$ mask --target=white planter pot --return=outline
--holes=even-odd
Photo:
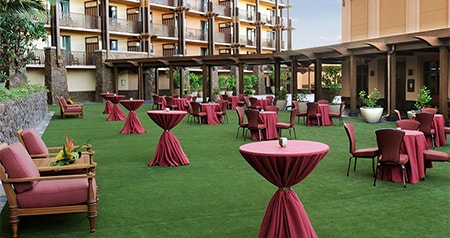
[[[383,108],[360,108],[360,112],[365,121],[369,123],[376,123],[380,121],[383,112]]]
[[[340,112],[340,106],[342,105],[338,104],[329,104],[329,110],[330,112],[339,114]]]
[[[410,120],[413,119],[413,118],[417,112],[418,111],[407,111],[408,120],[409,118]]]
[[[226,91],[226,94],[229,96],[233,96],[233,91]]]
[[[288,100],[278,100],[276,104],[276,106],[280,109],[278,110],[282,111],[286,109],[287,101]]]

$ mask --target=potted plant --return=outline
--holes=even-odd
[[[432,99],[431,95],[430,94],[430,90],[428,90],[426,86],[422,86],[416,99],[414,106],[416,110],[409,111],[407,112],[409,120],[410,119],[412,119],[415,114],[416,113],[421,111],[424,107],[428,106],[428,104]]]
[[[213,101],[215,101],[220,100],[220,88],[213,88]]]
[[[372,92],[368,94],[364,91],[365,90],[359,92],[359,97],[363,105],[365,105],[360,108],[361,117],[362,116],[366,122],[371,123],[379,122],[381,118],[383,112],[383,108],[377,105],[378,100],[381,98],[381,92],[376,88],[374,88]]]
[[[282,87],[278,90],[276,92],[277,99],[278,98],[276,106],[280,109],[278,110],[284,110],[286,109],[287,101],[287,94],[288,92],[286,88]]]
[[[244,94],[251,95],[255,94],[255,86],[257,85],[258,81],[258,79],[256,75],[244,75]]]
[[[218,79],[219,86],[219,90],[220,88],[219,94],[225,94],[226,91],[228,87],[228,80],[226,76],[221,75],[220,77],[219,75],[219,81]]]
[[[233,76],[229,76],[227,79],[227,84],[226,82],[227,88],[227,92],[225,93],[229,96],[232,96],[234,91],[236,87],[236,78]]]

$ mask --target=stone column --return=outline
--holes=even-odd
[[[101,98],[100,93],[107,92],[112,92],[117,93],[116,90],[114,77],[113,68],[108,67],[104,62],[106,58],[106,51],[104,50],[99,50],[95,52],[96,58],[95,57],[96,63],[96,84],[95,101],[100,102],[102,101],[102,96]]]
[[[58,59],[56,50],[57,51],[56,47],[47,47],[44,49],[45,53],[45,86],[49,89],[48,96],[48,104],[57,104],[56,96],[62,96],[67,99],[69,96],[67,80],[67,71],[65,67],[65,62],[64,51],[61,51],[62,56]]]

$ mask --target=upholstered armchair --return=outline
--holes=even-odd
[[[71,104],[69,105],[64,97],[60,96],[57,97],[60,108],[60,114],[62,119],[65,119],[66,116],[71,115],[79,116],[83,117],[84,113],[83,112],[83,105],[81,104]]]
[[[90,232],[95,232],[95,221],[97,214],[97,193],[95,175],[91,170],[85,169],[86,173],[82,174],[51,176],[41,176],[37,167],[22,144],[16,143],[9,145],[6,143],[0,143],[0,179],[8,201],[9,206],[9,221],[11,225],[12,237],[18,237],[18,228],[19,218],[25,216],[52,214],[75,213],[86,212],[89,222]],[[67,166],[59,166],[58,169],[63,169]],[[92,165],[86,164],[87,168]]]
[[[54,157],[57,153],[63,149],[62,146],[54,147],[48,147],[34,128],[30,128],[24,129],[20,128],[15,134],[19,141],[26,149],[32,158],[37,158]],[[93,154],[95,153],[92,149],[92,145],[90,144],[79,146],[74,146],[77,148],[79,147],[80,151],[82,151],[82,154],[89,154],[89,155],[93,161]]]

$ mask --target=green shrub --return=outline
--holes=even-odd
[[[47,92],[48,90],[43,86],[28,84],[22,87],[18,87],[9,89],[2,87],[0,87],[0,101],[4,101],[16,99],[21,98],[25,98],[29,96],[31,94],[39,92]]]

